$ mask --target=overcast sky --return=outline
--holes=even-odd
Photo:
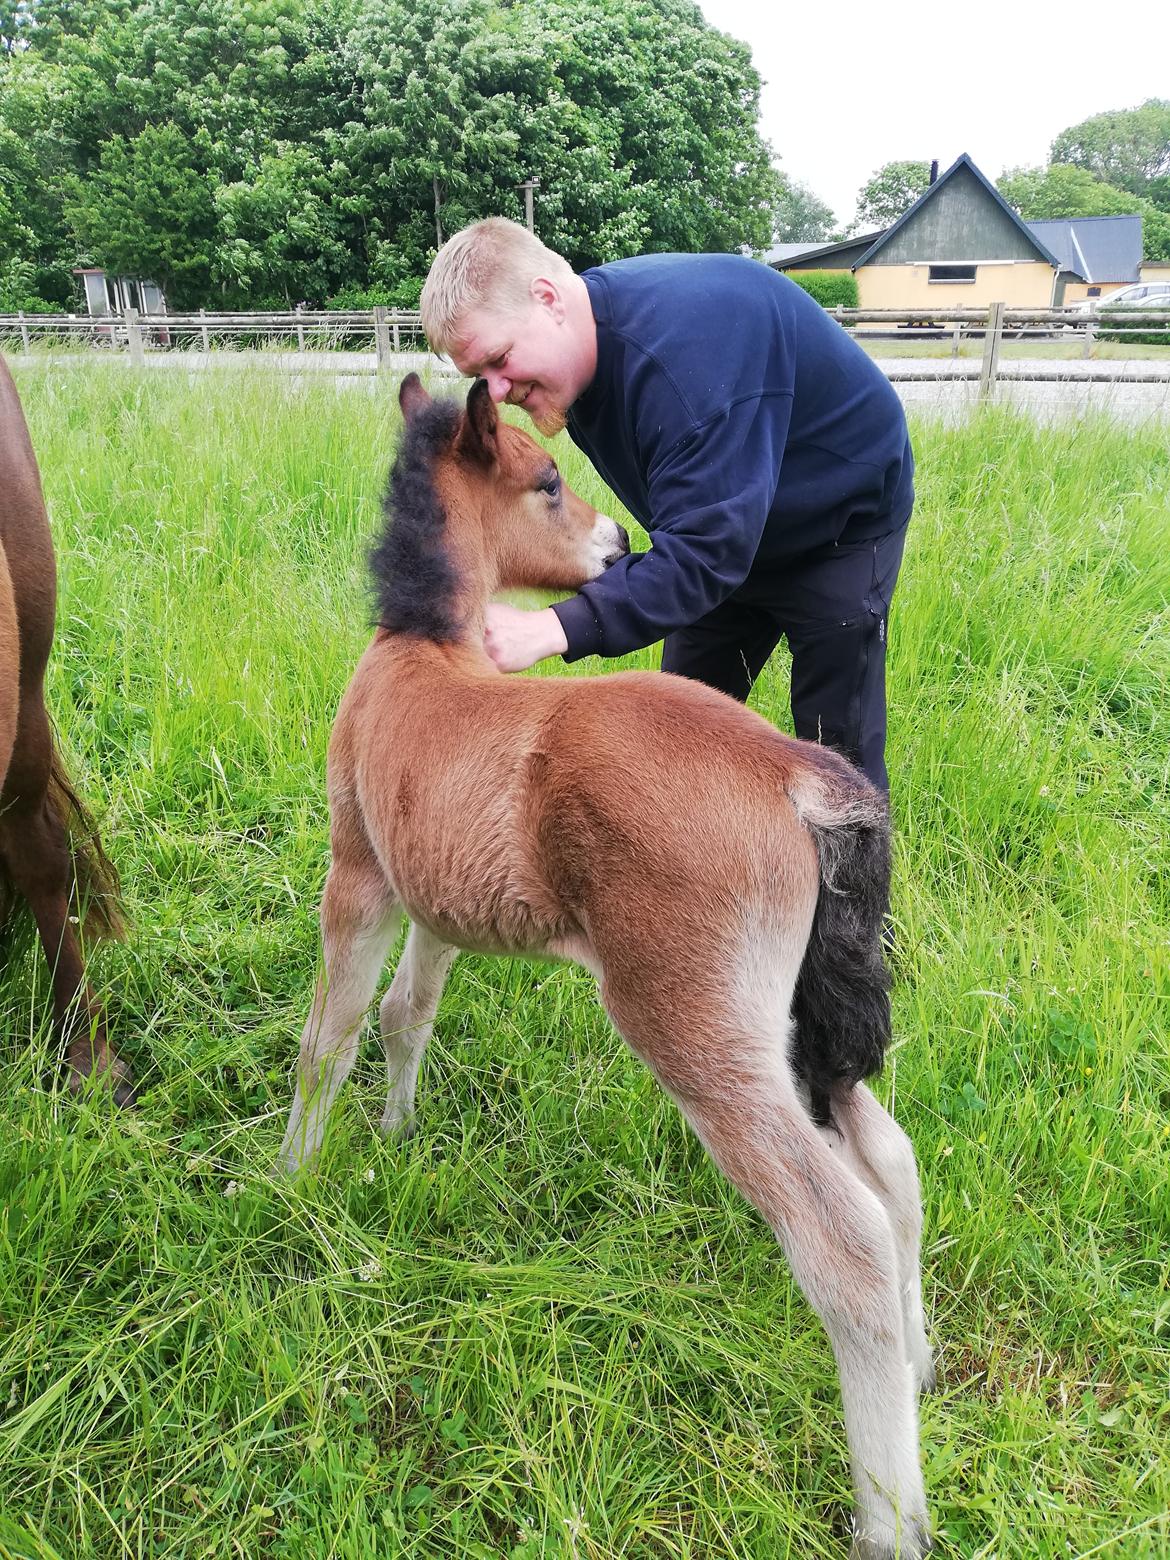
[[[1170,97],[1170,4],[1083,8],[1086,20],[1077,21],[1075,6],[989,0],[977,7],[930,5],[914,0],[888,6],[849,0],[795,0],[698,0],[710,24],[750,44],[754,64],[762,79],[760,126],[788,176],[810,186],[844,224],[854,216],[857,193],[873,172],[889,160],[939,160],[941,172],[964,151],[993,182],[1008,167],[1046,164],[1050,143],[1060,131],[1098,112],[1136,106],[1149,97]]]

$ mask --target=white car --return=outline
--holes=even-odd
[[[1069,312],[1083,315],[1097,313],[1104,309],[1112,309],[1118,307],[1136,307],[1170,311],[1170,280],[1132,284],[1102,296],[1085,299],[1069,306]]]

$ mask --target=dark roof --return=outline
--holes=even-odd
[[[1086,283],[1139,281],[1142,255],[1142,219],[1140,215],[1108,216],[1048,219],[1026,223],[1033,234],[1059,257],[1061,269],[1079,275]]]
[[[942,174],[923,193],[894,224],[884,231],[855,264],[854,270],[870,262],[886,243],[962,168],[970,172],[989,196],[1013,222],[1042,258],[1056,268],[1061,268],[1058,259],[1029,228],[993,185],[972,161],[968,154],[964,153]]]
[[[769,265],[789,265],[796,261],[814,257],[827,257],[862,244],[870,244],[881,235],[880,230],[867,234],[859,234],[841,241],[816,243],[779,244],[761,257]]]

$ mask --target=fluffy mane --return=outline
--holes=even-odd
[[[456,574],[445,548],[446,515],[434,484],[434,463],[452,442],[462,409],[452,400],[437,400],[422,408],[405,426],[383,503],[384,523],[381,535],[369,556],[376,602],[376,622],[390,632],[410,634],[442,642],[457,639],[460,627],[455,616]]]

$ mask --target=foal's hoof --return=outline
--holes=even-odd
[[[380,1132],[390,1143],[405,1143],[414,1137],[418,1131],[417,1119],[413,1112],[406,1116],[387,1110],[380,1123]]]
[[[904,1526],[896,1539],[886,1535],[855,1535],[850,1552],[850,1560],[920,1560],[934,1549],[926,1521],[913,1520]]]

